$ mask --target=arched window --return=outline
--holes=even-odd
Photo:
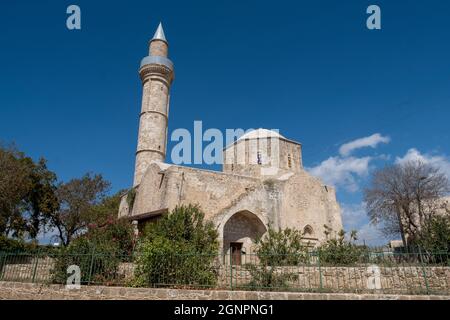
[[[303,230],[303,235],[308,236],[313,236],[314,232],[313,233],[313,229],[310,225],[306,225]]]

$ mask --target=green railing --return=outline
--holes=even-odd
[[[422,252],[410,253],[366,252],[351,262],[339,263],[325,259],[317,251],[295,255],[276,255],[264,256],[253,254],[242,254],[238,256],[223,255],[170,255],[156,261],[150,257],[140,256],[136,254],[125,256],[92,252],[88,254],[71,255],[56,253],[0,253],[0,281],[13,281],[66,284],[68,276],[67,269],[71,264],[80,268],[80,285],[134,286],[184,288],[210,288],[234,290],[259,290],[282,291],[319,292],[388,293],[403,294],[439,294],[450,295],[450,258],[447,252],[427,253]]]

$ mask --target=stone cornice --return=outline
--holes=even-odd
[[[173,70],[164,65],[158,64],[145,64],[147,65],[143,65],[140,69],[139,72],[142,82],[146,81],[149,78],[156,77],[160,77],[164,79],[170,85],[172,82],[174,78],[174,74]]]

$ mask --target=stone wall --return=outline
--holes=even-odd
[[[377,293],[414,294],[420,294],[429,293],[450,295],[450,267],[424,267],[420,266],[394,267],[386,267],[370,265],[352,267],[325,267],[311,266],[277,267],[273,273],[276,278],[282,275],[288,276],[287,286],[274,288],[276,290],[314,291],[339,292]],[[0,275],[0,280],[7,281],[33,282],[49,282],[54,262],[50,259],[40,259],[37,264],[31,259],[30,263],[16,264],[8,264],[4,266],[3,271]],[[219,279],[217,288],[226,289],[232,288],[239,289],[249,289],[252,285],[252,275],[248,268],[241,266],[229,266],[229,259],[223,264],[218,263],[217,268]],[[133,278],[135,267],[133,263],[123,263],[119,265],[117,279],[122,279],[118,282],[122,285],[130,282]],[[251,263],[256,261],[247,261],[245,255],[242,258],[242,263]],[[256,283],[256,290],[263,284]]]
[[[38,258],[40,259],[32,258],[27,259],[26,263],[10,263],[5,265],[0,271],[0,280],[17,281],[28,281],[45,282],[51,280],[51,271],[54,267],[54,259],[48,258]]]
[[[33,300],[450,300],[450,296],[426,295],[415,296],[401,295],[363,294],[341,294],[319,293],[275,292],[241,291],[215,290],[194,290],[172,289],[140,288],[107,287],[101,286],[83,286],[78,290],[69,290],[61,285],[49,285],[0,281],[0,300],[12,299]]]
[[[278,267],[273,271],[274,277],[279,279],[284,276],[287,280],[285,289],[303,291],[316,291],[320,290],[332,292],[356,292],[410,294],[428,293],[445,294],[450,295],[450,267],[428,267],[416,266],[394,267],[386,267],[372,265],[368,266],[344,267],[326,267],[310,266]],[[220,275],[220,282],[229,286],[231,281],[236,288],[245,288],[251,286],[252,274],[248,269],[243,266],[233,266],[232,268],[224,269]],[[230,281],[230,273],[233,277]]]

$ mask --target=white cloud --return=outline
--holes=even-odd
[[[418,150],[414,148],[410,148],[407,152],[403,157],[396,157],[395,164],[401,164],[405,163],[409,161],[420,161],[426,164],[429,164],[439,169],[446,175],[449,180],[450,178],[450,160],[446,157],[441,155],[437,155],[423,154]]]
[[[357,149],[365,147],[370,147],[374,148],[380,143],[388,143],[390,138],[377,133],[367,137],[361,138],[342,145],[339,149],[340,155],[328,158],[315,167],[305,168],[313,175],[319,177],[327,184],[335,186],[336,188],[341,187],[350,192],[355,192],[359,190],[358,180],[367,176],[369,171],[369,164],[374,158],[369,156],[363,157],[356,157],[350,156],[351,152]],[[379,158],[385,159],[389,156],[382,155]]]
[[[368,174],[369,164],[372,158],[370,157],[357,158],[353,157],[349,157],[343,158],[338,156],[336,157],[331,157],[324,161],[316,167],[308,168],[306,169],[313,175],[319,177],[327,184],[337,187],[341,186],[351,192],[355,192],[359,189],[358,185],[357,178],[366,176]]]
[[[391,139],[387,136],[382,136],[381,134],[377,133],[370,136],[357,139],[347,143],[343,144],[339,149],[339,153],[343,156],[347,156],[351,154],[354,150],[361,148],[367,147],[376,148],[378,144],[383,143],[389,143]]]

